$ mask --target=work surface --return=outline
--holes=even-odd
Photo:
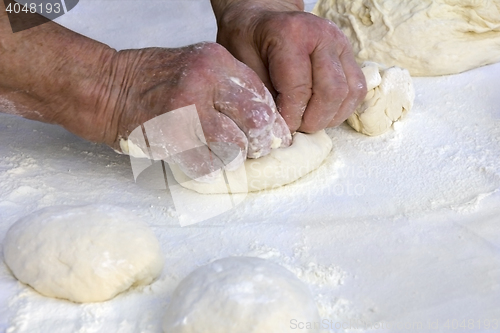
[[[149,190],[135,184],[129,159],[104,146],[86,142],[57,127],[0,113],[0,241],[16,220],[37,209],[53,205],[112,204],[130,209],[149,224],[160,240],[165,257],[165,267],[160,280],[141,290],[134,289],[107,302],[81,305],[43,297],[15,280],[4,263],[0,262],[0,332],[161,332],[161,318],[174,288],[193,269],[218,258],[237,255],[259,256],[284,265],[310,286],[323,317],[344,328],[333,331],[401,332],[421,324],[420,332],[448,332],[456,328],[469,332],[500,332],[500,63],[453,76],[415,79],[416,101],[414,110],[393,130],[375,139],[356,133],[346,125],[327,131],[333,141],[333,151],[320,169],[294,184],[280,189],[248,195],[236,208],[198,224],[181,227],[170,193],[165,190]],[[58,20],[61,24],[119,49],[152,46],[175,47],[215,38],[215,22],[207,0],[179,1],[86,1]],[[192,202],[202,202],[198,194],[185,192]],[[363,327],[378,322],[386,326]],[[407,326],[388,329],[387,324]],[[490,322],[490,330],[485,329],[486,320],[495,320]]]

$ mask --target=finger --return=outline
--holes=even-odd
[[[223,168],[223,164],[217,156],[211,152],[207,146],[200,146],[177,154],[167,161],[174,163],[190,178],[200,182],[213,182],[221,173]]]
[[[172,111],[154,120],[162,120],[163,126],[157,127],[155,132],[160,133],[165,141],[160,145],[169,151],[168,161],[176,164],[189,178],[204,182],[210,182],[220,175],[222,169],[235,170],[244,162],[246,156],[247,140],[245,135],[234,122],[224,115],[212,108],[199,106],[194,114],[189,107]],[[156,121],[157,125],[161,123]]]
[[[268,50],[269,72],[272,83],[277,93],[276,101],[278,109],[288,126],[292,134],[301,126],[302,118],[312,94],[313,79],[311,72],[311,61],[308,53],[305,47],[301,47],[297,45],[293,46],[286,43],[283,45],[276,45],[270,46]]]
[[[352,114],[364,99],[367,93],[367,89],[365,77],[355,60],[351,47],[347,45],[345,50],[340,54],[340,59],[347,81],[349,91],[347,96],[332,120],[328,125],[328,127],[334,127],[339,125],[352,115]]]
[[[228,49],[234,57],[250,68],[255,72],[266,87],[275,98],[276,96],[276,91],[275,91],[270,78],[268,68],[266,63],[259,57],[255,56],[255,50],[251,46],[247,44],[243,44],[238,47],[234,47],[228,46]]]
[[[272,96],[254,72],[243,64],[239,63],[240,68],[237,72],[238,76],[233,77],[218,85],[214,105],[216,109],[227,116],[237,124],[240,129],[244,132],[248,140],[248,147],[247,156],[250,158],[256,158],[267,155],[273,147],[277,139],[286,142],[287,138],[286,133],[277,132],[284,137],[275,137],[273,130],[278,114]]]
[[[274,124],[272,132],[273,132],[274,137],[275,137],[280,141],[275,141],[273,144],[272,148],[282,148],[289,147],[292,143],[292,136],[288,127],[288,126],[285,121],[279,113],[277,113],[276,116],[276,120]]]
[[[177,109],[156,117],[144,123],[144,131],[153,159],[162,159],[177,164],[186,175],[193,179],[201,181],[209,181],[215,178],[218,174],[223,166],[222,161],[215,155],[210,150],[207,146],[205,138],[201,135],[203,132],[201,119],[203,118],[194,106],[189,106]],[[219,115],[213,109],[212,114]]]
[[[308,133],[313,133],[326,128],[338,112],[343,102],[348,95],[348,83],[340,59],[338,58],[336,49],[334,44],[330,43],[326,46],[318,46],[311,55],[312,70],[313,82],[312,95],[303,117],[302,123],[299,130]]]
[[[223,163],[224,169],[232,171],[240,167],[245,161],[247,154],[248,141],[246,136],[241,130],[230,118],[214,109],[211,109],[209,117],[205,117],[202,121],[203,135],[204,137],[199,139],[205,139],[212,153],[214,153],[221,161]]]
[[[271,94],[273,96],[273,100],[277,97],[277,93],[272,83],[269,73],[268,69],[265,64],[261,61],[255,61],[255,59],[252,61],[248,60],[250,61],[243,60],[243,63],[247,64],[258,76],[262,82]]]

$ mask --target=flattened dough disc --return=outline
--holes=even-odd
[[[212,183],[200,182],[192,179],[185,175],[180,168],[173,164],[169,164],[176,181],[182,186],[200,193],[205,194],[244,193],[279,187],[293,182],[316,169],[322,164],[332,149],[332,142],[329,136],[323,130],[314,134],[310,134],[296,133],[293,138],[293,142],[291,146],[287,148],[275,149],[269,154],[259,159],[247,159],[243,166],[234,171],[226,171],[222,174]]]

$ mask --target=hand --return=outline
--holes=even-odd
[[[122,51],[117,54],[112,62],[113,72],[118,74],[110,85],[119,89],[107,93],[115,107],[108,112],[107,122],[114,125],[106,143],[118,149],[120,139],[127,138],[134,129],[146,123],[145,129],[150,148],[155,157],[172,161],[179,165],[188,176],[206,181],[216,175],[219,169],[230,163],[228,167],[233,169],[241,165],[246,157],[255,158],[268,154],[272,148],[288,146],[291,142],[291,135],[283,119],[277,111],[271,95],[259,78],[252,70],[237,60],[218,44],[210,43],[203,43],[177,49],[162,49],[158,48]],[[176,110],[194,104],[198,115],[189,114],[187,109]],[[233,162],[234,155],[234,146],[241,152],[242,158]],[[169,111],[175,111],[162,118],[158,117]],[[207,143],[215,157],[210,152],[203,143]],[[154,118],[158,119],[153,122],[147,122]],[[118,119],[114,124],[113,119]]]
[[[132,131],[152,119],[174,110],[194,104],[197,110],[196,121],[185,112],[174,112],[175,116],[166,118],[180,121],[163,123],[149,140],[156,157],[168,157],[179,165],[192,178],[207,174],[221,166],[236,168],[247,157],[254,158],[268,154],[271,149],[291,144],[291,136],[286,124],[277,111],[271,95],[254,72],[236,59],[220,45],[213,43],[200,44],[178,49],[152,49],[116,51],[106,46],[51,22],[14,34],[11,29],[4,5],[0,2],[0,98],[8,106],[5,111],[31,119],[59,125],[87,140],[106,143],[119,151],[121,139],[127,139]],[[235,146],[242,153],[240,159],[231,164]],[[178,152],[204,146],[205,150],[196,148],[187,154]],[[205,142],[210,148],[213,154],[206,149]]]
[[[366,94],[365,78],[355,60],[348,40],[338,27],[329,21],[303,12],[303,1],[281,0],[268,1],[260,0],[212,0],[219,27],[217,41],[224,46],[237,58],[253,69],[263,81],[276,98],[277,107],[292,132],[299,131],[310,133],[329,127],[337,126],[346,120],[363,100]]]

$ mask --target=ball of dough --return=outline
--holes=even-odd
[[[319,0],[312,12],[336,23],[343,31],[351,42],[359,63],[366,61],[373,61],[390,66],[397,66],[408,69],[412,76],[433,76],[459,73],[470,69],[500,61],[500,1],[496,0]]]
[[[332,142],[329,136],[323,130],[314,134],[295,133],[293,137],[293,142],[290,147],[284,148],[273,149],[269,155],[256,159],[247,159],[243,165],[238,169],[234,171],[225,170],[226,180],[221,173],[214,181],[208,183],[192,179],[185,175],[180,168],[173,164],[169,164],[173,175],[178,183],[184,187],[203,194],[240,193],[250,192],[279,187],[293,182],[318,168],[326,158],[332,149]]]
[[[128,211],[118,207],[89,205],[73,207],[63,206],[46,208],[20,219],[8,230],[4,243],[4,252],[5,262],[18,280],[31,286],[40,293],[46,296],[66,299],[76,302],[95,302],[108,300],[133,286],[149,284],[160,275],[164,262],[159,243],[152,231]]]
[[[196,270],[184,279],[175,290],[165,316],[163,328],[166,333],[274,333],[295,332],[291,325],[292,320],[299,322],[320,322],[317,307],[307,286],[289,271],[281,266],[259,258],[245,257],[232,257],[219,260]],[[300,332],[319,332],[319,330],[304,329]]]
[[[385,133],[395,122],[399,120],[412,108],[415,97],[415,93],[411,76],[407,70],[395,67],[384,69],[382,66],[372,62],[366,62],[361,66],[366,79],[368,92],[363,102],[353,114],[347,120],[348,124],[357,131],[367,135],[373,136]]]

